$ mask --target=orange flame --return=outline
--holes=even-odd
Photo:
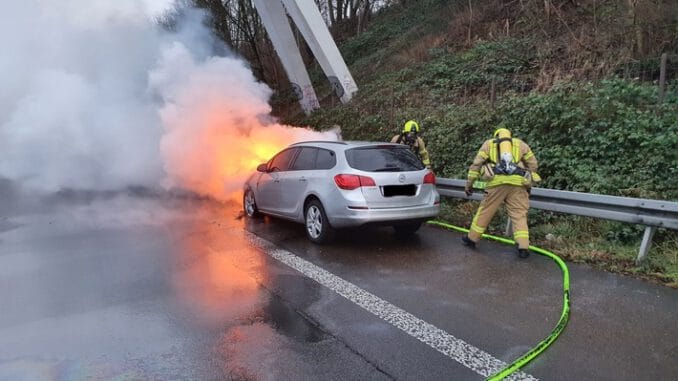
[[[206,127],[199,131],[200,136],[184,136],[184,131],[174,134],[169,134],[163,138],[162,148],[172,153],[165,156],[166,170],[172,180],[170,185],[184,187],[202,194],[210,195],[218,199],[239,198],[243,185],[249,175],[254,172],[259,164],[264,163],[285,147],[295,142],[307,140],[337,140],[337,133],[331,132],[321,133],[302,128],[279,125],[257,125],[235,127],[231,125],[219,123],[218,118],[213,118],[214,124]]]

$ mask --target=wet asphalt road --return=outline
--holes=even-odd
[[[425,226],[413,240],[399,239],[388,228],[343,232],[333,244],[321,247],[307,243],[302,226],[270,218],[251,220],[241,218],[239,208],[187,197],[176,198],[136,192],[125,194],[62,194],[46,198],[23,196],[4,187],[0,208],[0,380],[79,380],[83,379],[222,380],[481,380],[477,374],[275,259],[251,243],[252,234],[305,259],[508,363],[548,334],[559,318],[561,306],[561,274],[554,262],[535,255],[521,262],[503,245],[486,242],[475,252],[458,245],[459,234]],[[524,369],[533,376],[544,380],[674,380],[678,375],[678,291],[637,280],[598,271],[571,263],[572,314],[569,325],[553,346]]]

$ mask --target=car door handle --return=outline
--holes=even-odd
[[[274,181],[274,183],[279,183],[280,181],[280,180],[276,178]]]
[[[300,177],[298,180],[301,182],[305,182],[308,180],[304,177]]]

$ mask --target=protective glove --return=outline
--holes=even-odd
[[[531,177],[532,175],[532,182],[534,183],[538,183],[542,180],[540,176],[537,172],[532,172]]]
[[[468,181],[467,180],[464,191],[467,197],[469,197],[473,194],[472,187],[472,182]]]

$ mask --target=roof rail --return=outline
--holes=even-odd
[[[323,141],[319,140],[317,141],[303,141],[294,143],[289,146],[292,146],[301,144],[316,143],[327,143],[338,144],[347,145],[347,143],[342,141]]]

